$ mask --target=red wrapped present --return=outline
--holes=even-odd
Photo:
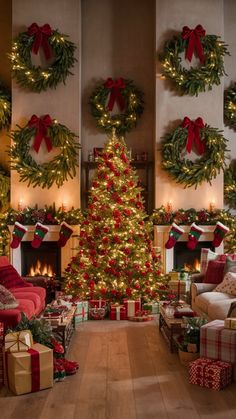
[[[124,306],[120,305],[111,305],[110,309],[110,313],[109,316],[110,320],[127,320],[126,310]]]
[[[153,315],[149,315],[149,312],[146,310],[140,310],[135,313],[135,316],[129,318],[130,321],[142,322],[149,321],[154,319],[154,317]]]
[[[202,357],[220,360],[222,361],[229,362],[233,364],[233,378],[236,382],[236,330],[232,329],[226,329],[223,320],[215,320],[208,323],[201,327],[200,332],[200,356]]]
[[[136,312],[140,311],[141,309],[141,301],[140,299],[136,300],[129,300],[125,299],[123,302],[126,310],[127,316],[127,318],[132,317],[134,317]]]
[[[3,354],[4,336],[4,327],[3,323],[0,323],[0,388],[3,385],[4,381],[4,371],[3,366],[4,368],[3,359]]]
[[[232,382],[232,365],[231,363],[205,358],[199,358],[189,364],[189,379],[190,383],[213,389],[218,390],[222,389]]]

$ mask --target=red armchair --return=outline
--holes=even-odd
[[[5,256],[0,256],[0,284],[9,290],[14,296],[19,304],[18,307],[10,309],[4,309],[0,310],[0,322],[4,323],[4,328],[15,326],[21,319],[21,315],[22,311],[30,320],[34,315],[38,316],[43,309],[44,309],[45,305],[46,292],[44,288],[35,286],[25,281],[21,277]]]

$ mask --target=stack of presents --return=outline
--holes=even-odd
[[[200,358],[197,359],[189,364],[189,375],[190,383],[204,387],[217,390],[221,390],[233,381],[236,381],[236,318],[228,318],[224,320],[215,320],[208,323],[201,327],[200,332]]]

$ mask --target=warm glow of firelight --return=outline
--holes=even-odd
[[[51,265],[44,263],[46,264],[43,264],[38,260],[37,259],[36,266],[32,266],[30,267],[29,276],[47,276],[52,277],[53,275],[53,270]]]
[[[196,271],[200,272],[200,262],[197,258],[193,261],[195,262],[191,265],[192,264],[184,264],[184,268],[183,268],[185,272],[191,272]]]

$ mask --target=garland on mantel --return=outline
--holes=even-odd
[[[54,203],[53,205],[42,208],[38,208],[38,206],[30,207],[25,207],[23,210],[19,211],[10,208],[4,213],[0,214],[0,255],[8,255],[9,249],[9,244],[10,236],[9,231],[7,225],[13,225],[17,221],[24,225],[33,225],[39,222],[46,225],[60,225],[63,221],[71,225],[79,225],[83,222],[84,217],[80,209],[76,209],[72,207],[70,211],[64,211],[60,206],[57,210]]]
[[[196,210],[194,208],[186,209],[179,209],[175,211],[167,211],[163,205],[153,211],[153,213],[150,217],[150,221],[155,225],[170,225],[174,222],[180,225],[190,225],[194,222],[200,225],[215,225],[219,221],[230,228],[229,233],[225,236],[224,246],[225,252],[232,253],[236,253],[236,216],[233,216],[228,210],[218,209],[211,211],[206,209]]]

